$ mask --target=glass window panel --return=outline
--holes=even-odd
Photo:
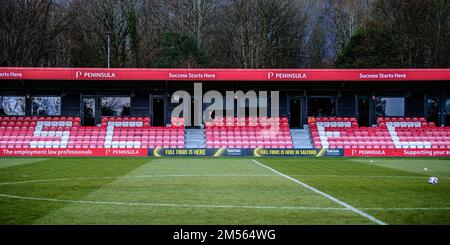
[[[389,116],[397,117],[401,117],[405,116],[405,98],[401,97],[377,97],[376,100],[376,109],[377,117],[391,117]]]
[[[440,124],[439,123],[441,107],[441,99],[438,97],[428,97],[426,103],[426,109],[427,115],[426,115],[428,123],[429,122],[435,122],[436,125]]]
[[[25,97],[19,96],[0,96],[0,116],[24,116],[25,114]]]
[[[83,99],[84,111],[84,117],[87,118],[95,118],[95,98],[85,98]]]
[[[31,112],[33,116],[60,116],[61,114],[61,97],[57,97],[54,96],[50,97],[33,97],[32,100],[32,108]]]
[[[319,98],[315,97],[311,97],[309,98],[308,99],[308,115],[311,116],[319,116],[317,117],[326,116],[335,116],[336,114],[336,106],[335,99],[331,97],[327,97]]]
[[[446,115],[450,115],[450,99],[446,99],[445,106],[445,113]]]
[[[445,104],[445,109],[444,107],[445,115],[445,126],[450,126],[450,99],[446,99]]]
[[[130,97],[102,97],[101,102],[102,117],[103,116],[129,116],[131,115],[130,106]]]

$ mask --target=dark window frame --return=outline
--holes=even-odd
[[[11,117],[18,116],[18,117],[22,116],[26,116],[27,108],[27,99],[26,95],[10,94],[0,94],[0,97],[23,97],[24,99],[24,109],[23,114],[19,115],[6,115],[6,112],[4,116],[10,116]],[[2,116],[4,115],[0,115],[1,116]],[[2,107],[3,109],[3,106]]]
[[[307,96],[306,99],[306,111],[307,117],[335,117],[339,115],[338,108],[338,97],[336,96]],[[310,99],[322,99],[324,98],[328,98],[334,101],[334,115],[328,115],[324,116],[312,115],[310,113]]]
[[[407,97],[405,96],[397,95],[399,96],[393,95],[386,96],[382,95],[377,95],[373,100],[373,106],[374,110],[375,118],[382,117],[387,117],[385,118],[394,117],[405,117],[407,113]],[[389,115],[378,115],[377,104],[377,99],[380,98],[401,98],[404,100],[403,105],[403,115],[393,115],[395,116]]]
[[[33,106],[33,102],[34,98],[40,97],[45,98],[59,98],[60,102],[59,105],[59,114],[57,115],[43,115],[42,116],[55,117],[62,116],[63,106],[63,96],[59,95],[48,95],[42,94],[44,95],[38,94],[34,95],[31,95],[30,98],[30,115],[33,116],[41,116],[41,115],[34,115]]]
[[[132,96],[130,95],[122,95],[124,94],[119,95],[115,94],[102,94],[98,96],[99,105],[98,103],[99,109],[99,116],[102,117],[106,116],[125,117],[131,117],[132,115]],[[103,103],[102,99],[105,98],[128,98],[130,99],[129,110],[129,115],[123,115],[123,114],[119,116],[115,115],[104,115],[103,112]]]

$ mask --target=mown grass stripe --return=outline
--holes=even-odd
[[[349,210],[345,208],[321,207],[287,206],[263,206],[255,205],[257,206],[247,205],[221,205],[199,204],[181,204],[159,203],[148,203],[126,202],[97,201],[87,200],[71,200],[48,198],[30,197],[11,195],[4,194],[0,194],[0,197],[15,199],[28,200],[38,201],[59,202],[77,204],[88,204],[111,205],[136,206],[144,206],[167,207],[197,208],[214,208],[247,209],[268,209],[291,210],[315,210],[338,211],[346,211]]]
[[[64,181],[81,180],[104,179],[113,179],[120,180],[118,179],[141,178],[155,178],[178,177],[207,177],[205,178],[212,177],[273,177],[273,175],[268,175],[246,174],[207,174],[203,175],[199,174],[178,174],[176,175],[139,175],[135,176],[131,175],[127,176],[120,176],[88,177],[68,178],[52,179],[32,180],[24,181],[8,182],[0,183],[0,186],[4,185],[25,184],[29,183],[52,182]]]
[[[259,162],[255,160],[253,160],[253,162],[277,174],[298,184],[316,193],[321,195],[334,202],[340,205],[345,207],[350,210],[364,217],[365,217],[375,223],[381,225],[386,225],[388,224],[384,222],[350,205],[332,196],[302,182],[296,179],[282,173]]]

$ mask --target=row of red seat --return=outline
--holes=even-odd
[[[150,122],[150,117],[118,117],[106,116],[101,118],[101,122],[127,122],[131,121],[142,122]]]
[[[184,127],[151,127],[149,124],[150,118],[140,117],[134,118],[130,117],[126,118],[108,117],[102,118],[102,122],[107,125],[103,127],[85,127],[79,126],[80,118],[64,117],[1,117],[0,130],[0,148],[112,148],[117,147],[121,148],[158,147],[171,147],[180,148],[184,147]],[[137,123],[132,127],[118,127],[114,124],[118,121],[131,122],[127,125],[132,125],[133,119]],[[109,125],[109,119],[115,123]],[[175,121],[183,121],[180,119],[175,119]],[[67,121],[71,124],[66,125]]]
[[[232,116],[230,117],[227,116],[223,117],[217,117],[211,120],[214,121],[273,121],[271,122],[278,121],[287,122],[289,121],[287,117],[269,117],[265,116],[251,117],[236,117]]]
[[[426,122],[425,118],[416,117],[410,118],[377,118],[378,127],[359,127],[354,123],[350,126],[342,124],[330,123],[330,119],[317,118],[311,119],[310,127],[314,146],[318,148],[361,148],[365,149],[382,148],[446,148],[450,142],[450,127],[435,127],[434,123],[430,123]],[[350,119],[351,122],[357,119]],[[328,124],[323,122],[328,120]]]
[[[357,121],[356,118],[350,117],[309,117],[308,119],[308,123],[321,122],[355,122]]]
[[[4,122],[2,121],[9,122],[16,122],[14,121],[21,122],[28,122],[47,121],[68,121],[79,122],[82,120],[78,117],[57,117],[59,116],[53,117],[47,117],[31,116],[33,117],[26,116],[28,117],[22,116],[0,116],[0,122]]]
[[[244,136],[248,135],[257,136],[271,135],[269,136],[283,135],[290,136],[290,132],[286,131],[240,131],[211,131],[211,130],[206,132],[206,136],[217,137],[217,136],[230,135],[236,135],[240,136],[240,135]]]
[[[115,126],[116,127],[152,127],[150,117],[102,117],[101,122],[101,127]],[[172,117],[171,120],[171,127],[184,127],[185,123],[185,122],[184,118],[176,117]]]
[[[408,131],[396,131],[396,134],[399,136],[432,136],[441,137],[450,136],[450,130],[448,131],[418,131],[414,132]]]
[[[206,133],[206,144],[207,148],[292,148],[293,145],[287,118],[285,117],[279,117],[269,118],[265,117],[251,118],[218,118],[209,123],[205,123]]]
[[[406,125],[405,127],[409,128],[426,127],[432,127],[430,128],[436,127],[435,123],[433,122],[413,122],[415,123],[419,123],[419,125],[411,124],[413,125]],[[386,127],[390,126],[389,123],[393,124],[392,123],[394,122],[381,122],[377,124],[379,125],[377,126],[382,127]],[[405,122],[404,122],[402,123],[407,123]],[[399,123],[398,121],[397,123]]]
[[[184,123],[182,124],[174,125],[170,127],[154,127],[150,126],[150,118],[114,118],[108,117],[102,123],[102,127],[105,123],[107,126],[105,133],[106,136],[100,136],[97,141],[104,142],[104,148],[113,148],[120,147],[118,148],[155,147],[162,147],[164,146],[176,148],[180,148],[184,147]],[[173,118],[171,119],[177,122],[181,122],[183,121],[177,118]],[[124,146],[123,142],[129,142]],[[136,121],[136,124],[132,123]]]
[[[289,148],[287,149],[293,148],[293,146],[291,142],[278,141],[265,141],[267,142],[259,141],[241,141],[243,142],[238,141],[228,142],[216,141],[212,142],[210,141],[208,142],[207,143],[207,148],[211,149],[212,148],[240,148],[244,149],[265,148]]]
[[[250,127],[254,127],[258,126],[262,127],[277,126],[281,126],[288,127],[289,125],[288,119],[285,117],[219,117],[209,121],[205,122],[205,127],[236,127],[234,126],[241,127],[245,126]]]
[[[379,117],[378,116],[377,121],[378,124],[382,122],[426,122],[426,118],[422,117]]]
[[[26,122],[16,121],[12,122],[2,121],[4,122],[0,122],[0,127],[33,127],[38,126],[36,123],[40,121],[32,122]],[[52,121],[55,122],[60,122],[65,126],[77,127],[80,126],[80,122],[73,121],[75,122],[67,121]],[[50,121],[45,121],[48,122]]]

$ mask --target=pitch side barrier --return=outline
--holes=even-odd
[[[319,149],[315,148],[311,149],[265,149],[261,148],[251,149],[227,149],[223,148],[217,149],[208,149],[204,148],[192,149],[167,149],[169,148],[141,149],[61,149],[49,148],[27,149],[12,149],[0,148],[0,157],[156,157],[154,158],[163,157],[450,157],[450,149],[324,149]]]
[[[154,157],[450,157],[450,149],[324,149],[326,148],[319,149],[315,148],[311,149],[264,149],[260,148],[252,149],[228,149],[222,148],[220,149],[149,149],[149,156]]]

